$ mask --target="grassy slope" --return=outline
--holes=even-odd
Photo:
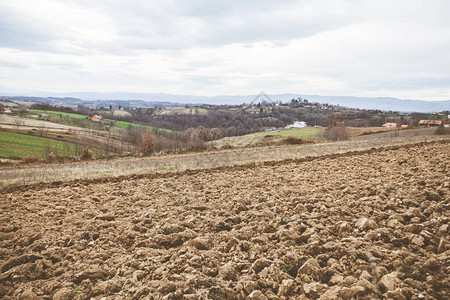
[[[173,132],[173,130],[160,128],[150,126],[146,125],[138,124],[122,121],[115,121],[117,122],[114,128],[119,129],[125,129],[131,126],[133,128],[146,128],[150,130],[154,130],[161,131],[169,133],[169,132]]]
[[[77,119],[85,119],[89,116],[85,115],[77,114],[61,112],[47,111],[41,110],[31,109],[30,108],[29,113],[35,115],[42,114],[46,114],[50,116],[55,116],[59,117],[60,116],[69,117]]]
[[[51,152],[65,156],[76,156],[81,154],[83,146],[78,141],[78,147],[75,145],[76,141],[73,136],[69,135],[61,134],[45,133],[44,136],[39,136],[39,132],[25,131],[20,132],[4,131],[0,131],[0,158],[20,159],[28,156],[40,159],[46,159],[46,153]],[[110,153],[109,151],[93,146],[95,147],[89,147],[92,151],[94,155],[102,155]]]
[[[60,112],[48,111],[32,109],[29,111],[31,115],[36,116],[40,114],[48,114],[46,115],[57,117],[62,116],[67,118],[80,119],[85,119],[89,116],[85,115],[68,113]],[[147,128],[151,130],[155,129],[155,127],[144,125],[138,124],[122,121],[117,121],[117,123],[114,127],[114,128],[123,129],[127,128],[130,126],[132,127]],[[160,129],[165,131],[170,132],[170,130],[166,129]],[[76,125],[69,122],[69,123],[65,125]],[[104,118],[104,120],[110,121],[114,121],[108,119]],[[63,118],[61,123],[65,123]],[[124,112],[128,114],[130,113],[126,112]],[[88,124],[90,124],[88,120]]]
[[[267,132],[260,132],[246,135],[242,136],[233,137],[229,137],[214,141],[214,145],[219,146],[226,145],[230,145],[238,147],[241,147],[259,143],[264,141],[267,137],[271,137],[271,141],[278,140],[289,137],[301,138],[302,139],[320,141],[322,140],[321,133],[323,132],[323,128],[315,127],[307,127],[305,128],[297,128],[278,130]]]
[[[127,111],[115,110],[113,113],[113,115],[118,116],[122,116],[120,117],[127,116],[131,116],[131,114]],[[98,111],[102,116],[111,116],[111,111],[107,110],[102,110]]]
[[[2,104],[6,106],[7,107],[17,107],[20,106],[16,103],[11,101],[4,101],[0,100],[0,104]]]
[[[45,159],[45,149],[49,147],[51,151],[70,155],[75,155],[75,146],[71,143],[56,140],[43,137],[33,136],[10,132],[0,132],[0,157],[7,158],[14,157],[21,158],[29,156],[41,159]]]
[[[390,130],[386,132],[377,133],[375,134],[363,135],[352,137],[352,140],[368,140],[384,138],[400,137],[409,138],[407,137],[426,136],[433,136],[436,129],[437,128],[430,127],[432,128],[420,128],[400,130]]]
[[[177,114],[183,115],[184,114],[193,114],[191,113],[198,114],[207,114],[208,110],[204,108],[198,107],[191,107],[187,108],[183,106],[184,107],[165,107],[161,109],[156,111],[155,114],[161,115],[162,114],[174,115]]]
[[[391,131],[395,131],[395,128],[379,127],[347,127],[347,130],[351,137],[359,136],[359,135],[371,133],[387,132]]]
[[[305,128],[297,128],[278,130],[267,132],[261,132],[240,136],[224,138],[210,143],[216,146],[231,145],[237,147],[243,147],[259,143],[265,141],[277,141],[289,137],[301,138],[302,139],[318,141],[325,141],[322,134],[325,129],[320,127],[307,127]],[[352,137],[352,139],[359,140],[379,139],[381,137],[385,138],[394,137],[406,137],[428,135],[432,135],[435,129],[435,128],[412,129],[396,131],[391,128],[376,127],[360,128],[355,128],[351,127],[347,129]],[[360,135],[364,132],[377,132],[376,134],[366,135]]]

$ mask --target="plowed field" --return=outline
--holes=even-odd
[[[382,298],[405,299],[447,299],[450,292],[449,206],[450,202],[450,143],[441,141],[315,158],[145,176],[124,177],[117,179],[82,181],[22,187],[2,193],[0,216],[0,297],[7,299],[287,299],[359,299]]]

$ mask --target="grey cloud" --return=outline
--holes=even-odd
[[[304,92],[349,93],[346,91],[387,91],[402,92],[442,88],[448,90],[450,57],[446,51],[450,33],[450,19],[446,14],[450,2],[446,0],[432,0],[425,2],[418,0],[378,1],[362,0],[246,0],[242,1],[206,0],[40,0],[44,6],[40,12],[27,9],[27,0],[0,0],[0,48],[2,68],[20,68],[13,71],[24,74],[21,84],[47,85],[60,90],[69,87],[73,89],[86,86],[105,88],[129,87],[144,90],[202,90],[203,86],[210,93],[232,89],[238,92],[249,90],[300,90]],[[0,81],[12,82],[7,71],[0,75]],[[43,78],[40,71],[48,72],[53,78]]]
[[[0,67],[13,68],[17,68],[21,69],[28,68],[28,65],[20,63],[14,62],[10,62],[2,60],[0,60]]]
[[[49,21],[22,15],[12,8],[0,5],[0,10],[3,16],[0,20],[0,47],[6,47],[36,51],[83,53],[87,51],[95,51],[115,53],[136,50],[173,50],[197,47],[213,47],[236,43],[270,42],[274,45],[283,46],[288,44],[290,40],[310,36],[325,30],[331,30],[354,22],[354,16],[348,12],[345,4],[330,4],[336,1],[325,0],[313,3],[309,1],[297,0],[271,1],[267,0],[259,1],[254,0],[244,1],[199,0],[195,1],[168,0],[142,1],[135,0],[127,1],[104,1],[72,1],[72,5],[78,5],[84,8],[93,10],[108,17],[117,36],[113,41],[100,43],[86,41],[73,35],[77,28],[66,28],[66,32],[61,32]],[[298,11],[298,15],[293,14],[292,10]],[[319,16],[313,18],[313,13]]]
[[[228,82],[228,78],[223,77],[219,76],[215,76],[211,75],[212,76],[198,75],[185,75],[184,78],[192,84],[194,84],[199,87],[203,86],[214,85],[220,85],[224,84]]]
[[[14,12],[8,10],[4,11],[2,8],[1,12],[0,25],[0,47],[32,50],[36,50],[44,48],[48,41],[58,39],[58,37],[51,29],[40,26],[42,24],[36,24],[31,20],[24,19],[19,16],[14,14]]]
[[[68,62],[58,62],[49,61],[41,63],[42,66],[47,66],[52,68],[61,70],[66,71],[70,70],[73,71],[81,71],[81,67],[77,64]]]
[[[344,4],[341,10],[326,7],[329,1],[323,1],[324,8],[305,1],[256,1],[224,3],[224,1],[200,1],[180,2],[172,1],[164,5],[175,8],[163,17],[154,15],[159,9],[153,10],[149,9],[146,14],[141,13],[147,9],[142,9],[140,13],[130,11],[122,18],[118,18],[118,29],[125,42],[123,44],[138,48],[176,48],[217,46],[235,43],[271,42],[276,45],[286,45],[292,39],[307,37],[325,30],[332,30],[351,23],[355,21],[355,17],[346,10]],[[319,17],[311,17],[314,10],[318,13]],[[293,14],[292,10],[298,11],[298,15]]]
[[[90,45],[86,45],[78,42],[74,39],[77,28],[64,31],[64,24],[56,25],[50,20],[43,19],[37,11],[36,14],[26,14],[15,8],[4,4],[8,3],[0,3],[0,48],[7,48],[18,49],[28,51],[58,53],[75,53],[79,54],[87,51]]]

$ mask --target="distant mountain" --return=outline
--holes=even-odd
[[[450,110],[450,100],[442,101],[429,101],[417,100],[401,99],[386,97],[373,98],[363,97],[341,96],[328,96],[308,95],[299,96],[301,97],[322,103],[326,103],[354,108],[367,109],[375,109],[396,111],[405,112],[438,112],[446,110]]]
[[[21,96],[0,96],[0,98],[11,101],[18,100],[56,104],[60,103],[67,106],[76,107],[77,105],[81,105],[97,107],[107,107],[111,105],[115,106],[130,107],[141,107],[145,108],[156,107],[184,106],[185,103],[162,101],[129,100],[83,100],[79,98],[67,97],[62,98],[54,97],[43,97]],[[194,105],[202,105],[200,104],[191,104]]]
[[[41,102],[62,102],[72,105],[76,105],[80,104],[102,106],[116,105],[140,107],[165,106],[176,106],[188,104],[198,105],[199,104],[226,104],[233,105],[245,103],[249,103],[254,100],[257,95],[226,95],[209,97],[205,96],[181,95],[158,93],[144,93],[110,92],[107,93],[99,92],[92,93],[88,92],[56,93],[34,92],[17,97],[12,97],[11,93],[0,88],[0,94],[10,95],[2,98],[9,99],[13,98],[22,99],[26,98],[30,99],[33,98]],[[344,96],[323,96],[317,95],[295,94],[288,94],[268,94],[269,97],[275,101],[289,102],[292,99],[302,98],[307,99],[311,102],[325,103],[344,106],[352,108],[388,110],[404,112],[437,112],[446,110],[450,110],[450,100],[440,101],[408,100],[384,97],[377,98]]]

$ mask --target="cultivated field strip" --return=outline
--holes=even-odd
[[[441,141],[395,147],[318,159],[277,162],[247,166],[165,174],[106,182],[82,181],[68,184],[45,185],[39,190],[24,189],[2,194],[0,222],[0,258],[1,262],[0,297],[7,299],[37,298],[44,299],[165,299],[388,299],[445,299],[450,292],[449,206],[450,202],[450,143]]]
[[[175,155],[166,155],[138,158],[119,159],[103,161],[84,162],[61,164],[43,164],[32,166],[6,167],[0,168],[0,186],[15,185],[25,185],[42,182],[48,182],[81,179],[87,179],[122,176],[135,174],[162,173],[177,171],[212,168],[224,166],[240,165],[250,163],[300,158],[309,156],[313,157],[346,152],[364,150],[392,145],[398,145],[437,140],[448,140],[448,138],[436,136],[416,136],[407,138],[397,137],[373,138],[369,137],[365,140],[361,140],[293,146],[266,147],[234,150]]]

